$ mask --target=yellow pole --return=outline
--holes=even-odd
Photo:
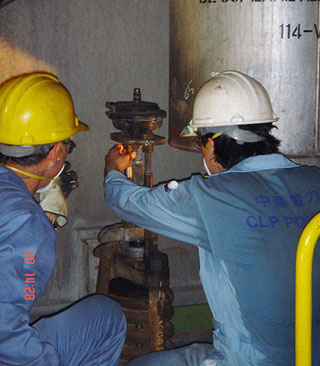
[[[312,362],[312,266],[314,249],[320,234],[320,212],[311,219],[301,234],[297,249],[296,260],[296,280],[295,323],[295,344],[296,366],[311,366]]]

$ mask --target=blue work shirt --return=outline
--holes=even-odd
[[[18,176],[4,167],[0,167],[0,276],[1,280],[0,291],[0,366],[12,365],[37,366],[55,366],[60,365],[60,359],[52,345],[40,341],[38,331],[29,325],[29,314],[32,306],[43,291],[55,265],[55,232],[41,208],[32,198],[26,186]]]
[[[194,176],[188,180],[180,182],[177,189],[169,191],[160,185],[152,189],[135,185],[117,171],[110,171],[105,180],[105,199],[121,219],[166,236],[199,246],[200,264],[200,277],[214,318],[214,347],[210,358],[218,360],[217,366],[294,366],[295,255],[298,241],[305,224],[320,210],[320,168],[297,165],[279,153],[247,158],[227,171],[204,179],[200,176]],[[320,250],[316,247],[313,275],[313,366],[320,366]]]

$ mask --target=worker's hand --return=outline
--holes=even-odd
[[[105,178],[109,171],[114,170],[116,170],[120,172],[124,172],[129,166],[130,165],[130,161],[135,158],[135,152],[127,153],[123,146],[124,145],[119,144],[113,146],[105,157],[105,164],[104,177],[105,175]]]

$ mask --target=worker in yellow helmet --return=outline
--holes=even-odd
[[[55,265],[55,232],[42,208],[33,198],[35,193],[43,194],[51,189],[64,168],[66,155],[76,146],[72,139],[77,132],[89,130],[87,126],[79,121],[75,113],[71,95],[55,76],[47,73],[34,72],[13,77],[0,85],[0,277],[3,281],[0,290],[0,365],[45,366],[52,365],[117,365],[124,340],[126,327],[125,320],[120,306],[105,296],[97,295],[88,297],[54,316],[43,318],[30,327],[29,314],[33,304],[44,290]]]

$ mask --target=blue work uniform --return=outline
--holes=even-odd
[[[18,176],[4,167],[0,167],[0,276],[1,280],[0,291],[0,366],[7,366],[50,366],[67,365],[71,366],[90,365],[117,365],[125,337],[126,327],[125,320],[120,306],[105,296],[90,296],[54,316],[42,318],[31,327],[29,323],[29,313],[34,303],[43,291],[52,273],[55,263],[55,233],[49,221],[39,205],[33,200],[26,186]]]
[[[160,185],[152,189],[135,185],[117,171],[110,171],[105,180],[105,199],[121,219],[130,222],[154,232],[199,246],[200,276],[214,319],[213,347],[207,348],[205,357],[195,359],[192,355],[198,348],[168,351],[143,356],[130,362],[129,366],[202,365],[233,366],[292,366],[294,362],[295,259],[298,240],[305,225],[320,209],[320,168],[297,165],[280,154],[271,154],[247,158],[227,171],[205,179],[199,176],[180,182],[178,188],[171,191]],[[320,249],[316,247],[313,274],[313,366],[320,366]]]

